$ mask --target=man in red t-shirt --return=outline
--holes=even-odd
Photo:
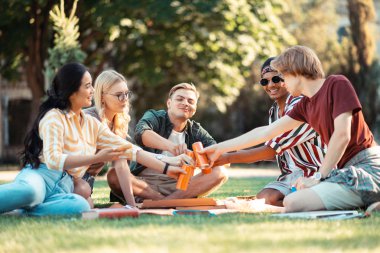
[[[318,58],[312,50],[303,46],[295,46],[288,49],[270,63],[281,75],[287,84],[289,92],[294,96],[304,95],[303,99],[298,103],[288,115],[267,126],[257,128],[241,136],[206,148],[204,152],[208,155],[211,162],[215,161],[221,154],[230,151],[238,150],[256,145],[268,140],[279,134],[295,128],[305,122],[312,126],[328,146],[327,153],[320,169],[312,178],[300,178],[296,184],[298,191],[287,196],[284,200],[285,211],[289,212],[319,210],[350,209],[367,206],[380,200],[380,149],[375,142],[372,134],[364,120],[360,103],[353,87],[348,79],[340,75],[333,75],[325,78],[321,63]]]
[[[266,160],[276,160],[281,173],[278,177],[276,181],[269,182],[265,187],[256,194],[256,198],[265,199],[265,203],[270,205],[283,206],[283,201],[284,197],[291,193],[296,181],[301,177],[309,177],[319,170],[328,147],[322,141],[320,137],[306,122],[299,127],[278,136],[268,141],[263,145],[255,148],[224,154],[214,163],[217,165],[222,165],[230,163],[251,163]],[[270,66],[271,61],[276,57],[270,57],[263,64],[261,70],[261,79],[260,83],[267,94],[274,102],[269,111],[269,125],[289,113],[293,108],[302,98],[302,96],[295,97],[289,94],[286,85],[280,77],[278,72]]]

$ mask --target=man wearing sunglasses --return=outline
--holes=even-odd
[[[309,177],[314,175],[319,170],[327,148],[323,143],[320,137],[309,125],[305,123],[298,128],[283,134],[267,142],[262,146],[247,150],[243,150],[236,152],[223,154],[214,164],[221,165],[229,163],[251,163],[266,160],[271,160],[276,159],[281,173],[277,180],[268,184],[257,194],[256,198],[264,198],[267,204],[282,206],[284,197],[292,192],[292,187],[296,182],[299,177]],[[261,69],[261,78],[260,83],[267,94],[274,102],[269,112],[269,124],[270,124],[285,115],[301,100],[302,96],[296,97],[291,96],[288,91],[283,79],[278,72],[271,68],[270,63],[275,57],[271,57],[265,61]]]

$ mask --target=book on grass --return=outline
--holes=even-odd
[[[91,219],[104,218],[115,219],[127,217],[138,217],[140,212],[136,209],[129,209],[122,207],[124,208],[114,208],[94,209],[90,210],[92,211],[84,212],[82,214],[82,218],[85,219]]]

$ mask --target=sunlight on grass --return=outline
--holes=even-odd
[[[267,214],[227,214],[215,217],[201,216],[189,216],[167,217],[147,215],[142,215],[136,219],[129,218],[117,220],[100,219],[88,221],[77,217],[55,218],[32,218],[0,217],[0,252],[149,252],[243,252],[376,252],[380,251],[379,233],[380,215],[375,215],[367,219],[362,219],[338,221],[299,220],[276,219]],[[215,193],[210,196],[216,198],[222,198],[239,195],[253,195],[272,179],[268,178],[250,178],[238,179],[231,179]],[[97,181],[94,193],[95,205],[109,204],[109,190],[106,181]]]

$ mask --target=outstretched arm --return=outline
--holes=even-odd
[[[269,125],[261,127],[256,128],[238,137],[220,143],[206,148],[204,150],[202,153],[206,153],[212,165],[222,153],[232,151],[239,150],[257,145],[262,143],[284,132],[288,131],[301,125],[302,122],[295,120],[288,116],[285,116],[280,119]]]
[[[259,147],[247,150],[242,150],[235,152],[229,153],[225,153],[223,154],[215,161],[214,166],[220,166],[225,164],[234,163],[254,163],[259,161],[272,160],[275,158],[276,153],[271,147],[265,146],[261,146]]]
[[[139,150],[137,153],[137,162],[149,168],[151,168],[161,173],[163,173],[165,165],[165,163],[156,159],[152,153],[143,150]],[[173,178],[177,179],[180,174],[186,174],[186,173],[181,167],[170,165],[167,171],[167,175]]]
[[[79,167],[83,166],[87,166],[96,163],[114,161],[124,154],[124,151],[120,151],[116,149],[112,148],[108,148],[100,150],[97,154],[93,155],[68,155],[65,161],[64,165],[64,169],[70,169]]]

